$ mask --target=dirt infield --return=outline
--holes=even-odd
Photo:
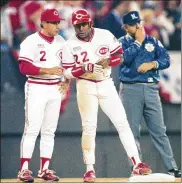
[[[128,178],[97,178],[95,182],[96,183],[102,184],[103,183],[128,183]],[[81,178],[60,178],[60,181],[57,183],[83,183],[83,179]],[[21,182],[17,179],[1,179],[1,183],[23,183]],[[51,182],[46,182],[43,180],[36,178],[35,177],[34,183],[49,183]],[[177,178],[175,182],[176,183],[181,183],[181,178]],[[156,183],[150,183],[153,184],[160,184],[155,182]],[[164,182],[161,183],[164,184]],[[167,184],[166,181],[165,183]],[[169,184],[169,182],[167,183]]]

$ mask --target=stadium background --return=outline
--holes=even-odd
[[[160,83],[165,123],[167,127],[167,133],[169,137],[176,161],[179,167],[181,166],[181,70],[181,22],[180,1],[165,1],[161,0],[155,1],[146,1],[142,0],[136,1],[124,1],[120,0],[110,1],[100,1],[96,0],[90,1],[86,0],[78,1],[47,1],[3,0],[1,3],[1,39],[0,43],[1,47],[1,178],[15,178],[19,169],[19,146],[24,126],[24,83],[26,78],[19,73],[17,62],[20,42],[26,37],[39,29],[39,15],[43,8],[51,8],[56,7],[59,11],[62,17],[66,19],[61,25],[60,35],[67,39],[73,32],[70,19],[71,12],[76,9],[82,7],[87,9],[92,15],[94,26],[97,27],[108,29],[118,38],[126,33],[121,28],[121,24],[120,17],[114,16],[114,12],[118,11],[120,16],[125,13],[131,10],[136,10],[140,12],[144,20],[144,25],[147,33],[158,38],[169,51],[172,63],[170,68],[161,73],[162,78]],[[80,117],[76,102],[76,98],[75,83],[73,82],[68,99],[65,99],[63,108],[60,111],[60,117],[55,139],[55,148],[51,165],[57,172],[60,177],[68,178],[81,177],[85,170],[82,159],[80,140],[81,136],[81,128]],[[97,177],[127,177],[131,174],[124,148],[120,144],[117,133],[110,121],[100,109],[99,114],[96,144],[96,167]],[[144,159],[152,168],[154,172],[167,172],[160,157],[154,148],[151,142],[150,137],[144,123],[143,124],[141,141]],[[39,140],[38,138],[31,163],[31,170],[36,174],[39,167]],[[119,86],[118,75],[118,68],[113,68],[113,77],[117,90]]]

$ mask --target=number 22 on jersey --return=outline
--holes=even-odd
[[[79,56],[76,54],[74,54],[75,62],[78,64],[82,64],[89,61],[88,54],[86,51],[82,51],[84,52],[81,52]]]

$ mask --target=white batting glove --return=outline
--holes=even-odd
[[[87,72],[96,73],[102,73],[103,71],[103,70],[102,66],[96,64],[90,63],[83,65],[83,70]]]

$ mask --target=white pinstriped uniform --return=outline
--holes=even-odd
[[[28,76],[27,75],[28,79],[25,85],[25,125],[24,134],[22,138],[21,145],[21,158],[31,158],[34,148],[35,142],[39,132],[41,132],[40,151],[40,156],[42,157],[51,158],[53,150],[54,144],[54,133],[56,129],[58,121],[61,102],[61,98],[62,96],[58,90],[58,86],[57,86],[60,77],[56,75],[49,75],[44,75]],[[60,66],[61,62],[61,55],[62,47],[65,43],[64,39],[60,36],[55,36],[53,41],[51,43],[44,39],[38,32],[29,36],[21,43],[20,48],[20,53],[19,60],[23,60],[31,63],[38,67],[51,68],[56,66]]]
[[[96,133],[97,121],[98,105],[99,105],[115,126],[118,131],[120,139],[129,157],[136,157],[139,159],[137,150],[133,136],[126,117],[125,111],[122,104],[112,80],[110,77],[111,71],[111,67],[105,69],[103,73],[98,74],[88,73],[88,72],[84,74],[77,79],[77,99],[79,110],[81,115],[83,132],[82,137],[82,146],[84,161],[87,164],[95,164],[95,137]],[[107,30],[100,29],[94,28],[93,34],[88,42],[80,40],[74,34],[67,42],[67,47],[63,48],[62,62],[63,66],[67,67],[80,66],[86,63],[97,63],[98,60],[102,58],[108,58],[115,53],[121,48],[119,43],[112,33]],[[89,149],[84,148],[83,144],[89,144]],[[85,141],[84,136],[89,136],[89,140]]]

